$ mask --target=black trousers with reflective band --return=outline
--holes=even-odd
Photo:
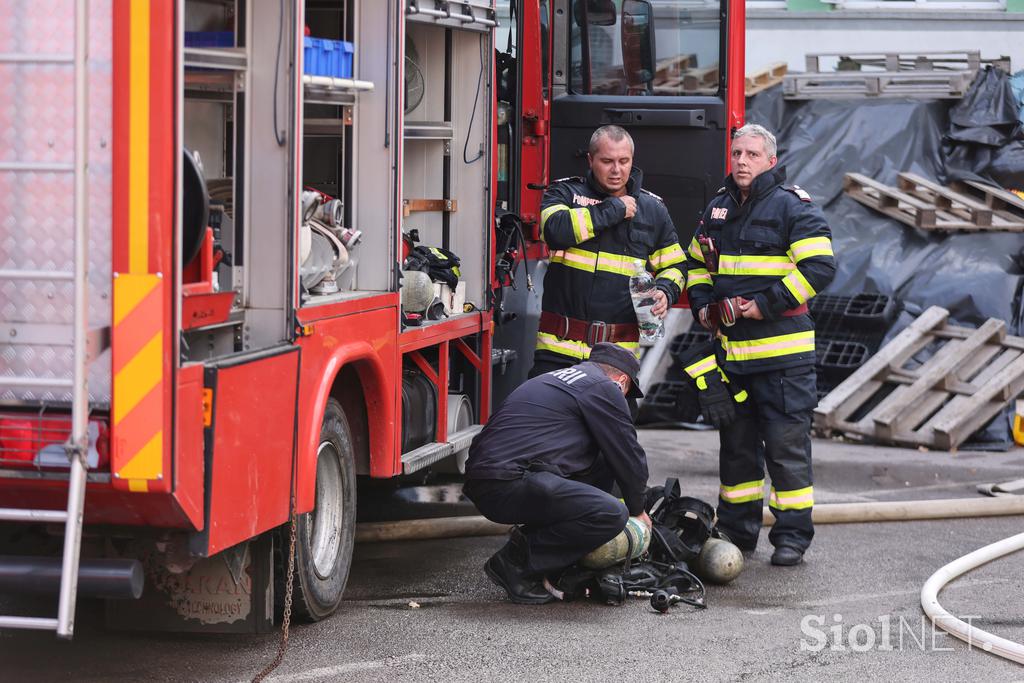
[[[463,491],[486,518],[498,524],[520,524],[528,545],[527,575],[537,578],[565,569],[591,551],[613,538],[624,529],[628,516],[626,506],[610,493],[612,481],[606,469],[596,466],[589,474],[570,479],[546,472],[527,472],[520,479],[510,480],[476,479],[466,481]]]
[[[740,546],[754,546],[762,524],[763,497],[749,500],[751,488],[740,485],[761,482],[762,492],[765,466],[774,489],[780,496],[779,502],[769,501],[769,507],[776,519],[768,538],[774,546],[789,546],[803,551],[810,545],[814,532],[809,501],[812,491],[800,493],[813,485],[810,430],[812,411],[817,404],[816,377],[813,366],[745,375],[730,374],[729,379],[734,388],[746,389],[748,400],[736,404],[737,418],[732,425],[720,432],[720,479],[723,487],[718,506],[718,523]],[[743,502],[727,501],[725,490],[734,488],[733,496]]]

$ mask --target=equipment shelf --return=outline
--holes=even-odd
[[[247,67],[248,60],[245,48],[206,48],[184,47],[184,65],[188,70],[197,68],[236,71],[244,71]]]
[[[302,75],[304,91],[304,102],[308,104],[321,104],[346,106],[354,104],[356,95],[360,92],[369,92],[374,90],[374,83],[362,80],[309,75]]]
[[[407,139],[427,139],[450,140],[454,137],[454,128],[452,123],[447,121],[432,122],[422,121],[406,121],[404,125],[404,137]]]

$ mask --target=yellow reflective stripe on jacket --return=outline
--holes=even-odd
[[[553,334],[538,332],[537,338],[536,349],[554,352],[579,360],[583,360],[589,357],[591,348],[588,344],[574,340],[560,339]],[[614,342],[619,346],[631,351],[639,357],[640,347],[639,342]]]
[[[681,289],[684,287],[685,279],[683,272],[676,268],[667,268],[657,273],[656,279],[666,279],[672,282]]]
[[[816,294],[816,292],[804,275],[798,270],[794,270],[781,280],[783,283],[799,304],[805,303]]]
[[[791,244],[789,254],[792,260],[797,263],[807,258],[818,256],[834,256],[831,241],[828,237],[813,237],[797,241]]]
[[[704,284],[709,286],[713,285],[713,280],[708,270],[704,268],[692,268],[687,271],[686,282],[686,288],[689,289],[695,286]]]
[[[698,242],[694,236],[688,248],[688,255],[701,263],[705,263],[705,259]]]
[[[765,483],[765,479],[762,479],[729,486],[722,484],[720,487],[720,497],[725,501],[732,503],[741,503],[754,501],[763,499],[764,495],[763,491]]]
[[[593,224],[591,214],[589,209],[585,207],[576,208],[570,209],[570,217],[574,233],[578,244],[592,238],[596,235]]]
[[[780,510],[799,510],[813,507],[813,485],[799,489],[787,491],[776,491],[774,487],[771,488],[769,503],[770,507]]]
[[[667,267],[685,261],[685,254],[682,249],[678,244],[673,244],[669,246],[658,250],[654,252],[649,256],[649,260],[652,266],[655,270],[660,270]]]
[[[779,357],[794,354],[811,352],[815,351],[815,337],[813,329],[790,334],[751,340],[731,340],[724,336],[721,337],[722,346],[726,353],[726,359],[732,361],[743,361]]]
[[[597,261],[596,266],[597,270],[614,273],[622,275],[631,276],[637,273],[638,269],[644,268],[644,262],[642,259],[613,253],[602,252],[597,255]]]
[[[724,275],[784,276],[792,271],[796,267],[788,256],[743,255],[743,256],[720,254],[718,273]]]
[[[598,255],[597,253],[577,248],[568,248],[570,249],[553,251],[550,256],[551,263],[558,263],[573,268],[592,273],[595,271]]]
[[[561,211],[569,211],[570,207],[563,204],[559,204],[555,205],[551,205],[541,210],[541,231],[543,235],[543,229],[547,221],[552,215]]]
[[[692,378],[696,378],[708,372],[717,368],[716,356],[710,355],[684,368],[684,372]]]

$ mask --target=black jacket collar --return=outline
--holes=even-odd
[[[757,199],[762,198],[781,185],[786,181],[786,171],[784,166],[777,164],[776,166],[761,174],[754,179],[750,191],[750,197]],[[725,184],[737,205],[741,203],[741,193],[731,173],[725,180]]]

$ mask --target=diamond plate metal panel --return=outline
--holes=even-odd
[[[89,123],[89,310],[86,316],[91,330],[111,325],[112,100],[112,65],[111,0],[90,0]],[[73,161],[74,127],[74,96],[73,65],[20,64],[0,65],[0,158],[4,161],[66,163]],[[0,269],[71,271],[73,265],[73,174],[0,171]],[[71,54],[74,40],[74,3],[70,0],[3,0],[0,4],[0,52],[28,54]],[[0,322],[16,326],[28,324],[70,324],[73,320],[73,286],[70,282],[0,281]],[[18,343],[14,337],[0,340],[0,375],[55,379],[72,379],[72,352],[69,346]],[[109,405],[111,387],[109,350],[90,363],[88,376],[91,403]],[[60,389],[1,388],[0,402],[69,403],[71,392]]]

